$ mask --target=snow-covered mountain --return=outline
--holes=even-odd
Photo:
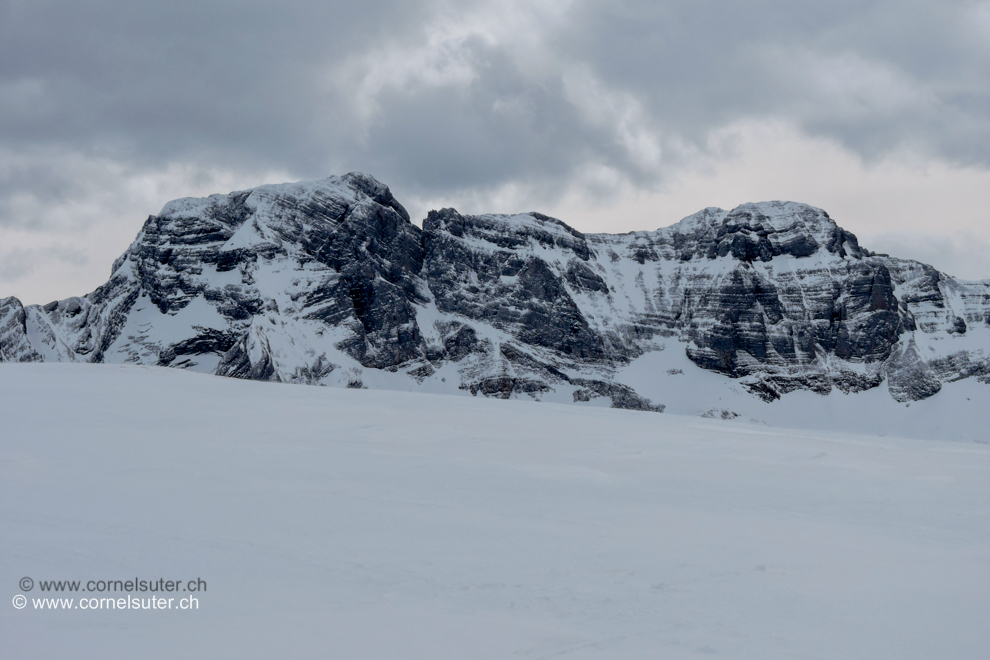
[[[900,403],[926,399],[948,382],[971,378],[990,383],[990,280],[964,283],[921,263],[869,252],[819,208],[790,202],[749,203],[728,211],[710,207],[667,228],[619,235],[583,233],[539,213],[468,216],[451,209],[431,211],[419,229],[385,186],[368,175],[352,174],[311,182],[265,186],[226,195],[172,201],[146,222],[132,245],[114,264],[109,281],[90,294],[38,306],[23,306],[17,298],[0,299],[0,361],[104,362],[161,365],[257,380],[473,394],[661,410],[686,389],[704,387],[714,402],[723,391],[755,401],[773,401],[792,391],[859,393],[879,387]]]

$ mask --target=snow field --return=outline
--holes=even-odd
[[[990,652],[990,448],[984,444],[790,430],[736,422],[545,403],[245,382],[163,368],[106,365],[0,364],[0,584],[0,658],[568,658],[981,658]],[[24,575],[39,580],[202,579],[209,584],[196,611],[17,610],[10,604]]]

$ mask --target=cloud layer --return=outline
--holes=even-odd
[[[767,197],[782,198],[802,186],[774,185],[775,171],[842,181],[842,158],[868,180],[899,169],[903,188],[940,195],[925,168],[943,172],[946,181],[990,184],[990,2],[443,1],[285,2],[278,4],[208,0],[159,3],[0,0],[0,294],[69,295],[40,260],[24,256],[58,244],[83,256],[75,266],[55,252],[41,257],[90,274],[85,264],[98,256],[87,241],[123,250],[145,214],[154,212],[170,197],[222,191],[268,181],[364,170],[387,182],[410,207],[423,213],[432,204],[486,205],[486,210],[541,208],[551,212],[583,208],[601,213],[596,221],[564,217],[584,230],[594,224],[616,231],[658,226],[677,220],[684,204],[698,197],[686,182],[709,181],[712,198],[699,206],[722,203],[722,190],[750,182],[728,205]],[[983,241],[990,195],[964,190],[971,201],[961,227]],[[883,201],[867,205],[880,215],[855,214],[853,230],[879,235],[896,229]],[[609,211],[652,199],[653,222],[640,215],[622,221]],[[744,172],[732,164],[752,161],[763,173]],[[894,184],[879,186],[877,195],[897,195]]]

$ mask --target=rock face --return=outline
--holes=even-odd
[[[619,380],[623,368],[647,353],[680,349],[697,367],[735,379],[752,394],[769,401],[795,390],[858,392],[885,384],[896,401],[912,401],[934,395],[945,381],[990,376],[990,281],[961,282],[922,264],[870,253],[820,209],[789,202],[746,204],[730,211],[710,207],[660,231],[587,235],[542,214],[464,216],[452,209],[432,210],[419,230],[385,185],[366,175],[351,174],[314,182],[267,186],[210,198],[175,200],[146,222],[131,247],[115,262],[108,282],[87,296],[26,308],[15,298],[0,299],[0,361],[69,361],[150,364],[183,368],[240,378],[353,387],[381,387],[592,403],[646,410],[664,409]]]

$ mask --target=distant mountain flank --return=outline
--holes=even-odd
[[[897,402],[930,398],[947,382],[970,378],[990,382],[990,281],[963,282],[923,264],[869,252],[819,208],[791,202],[748,203],[729,211],[710,207],[667,228],[618,235],[582,233],[545,214],[463,215],[452,209],[432,210],[419,229],[386,186],[368,175],[353,173],[312,182],[272,185],[200,199],[179,199],[148,218],[131,247],[114,263],[110,280],[90,294],[38,306],[23,306],[17,298],[0,299],[0,362],[104,362],[168,366],[239,378],[348,387],[375,387],[560,401],[662,411],[664,392],[707,372],[721,375],[752,396],[771,402],[792,391],[857,393],[883,386]],[[635,371],[636,383],[655,382],[648,395],[628,380]]]

